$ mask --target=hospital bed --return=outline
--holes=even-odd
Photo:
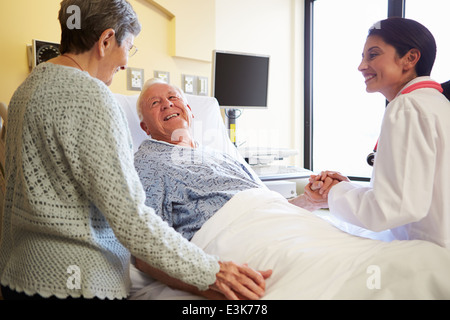
[[[242,191],[235,196],[209,220],[195,235],[192,241],[207,252],[219,256],[222,261],[230,260],[240,263],[246,263],[258,270],[273,269],[273,274],[267,281],[265,299],[450,299],[450,251],[429,242],[415,240],[386,242],[365,237],[365,230],[347,229],[353,233],[343,232],[344,226],[337,227],[323,211],[312,213],[289,204],[281,195],[267,189]],[[218,104],[214,98],[188,95],[189,102],[194,114],[194,136],[201,144],[227,152],[243,163],[244,161],[230,141],[223,123]],[[133,286],[130,299],[202,299],[188,293],[172,289],[152,279],[131,266],[131,275]],[[116,98],[122,106],[126,114],[132,135],[135,151],[146,136],[140,128],[135,106],[138,97],[115,94]]]

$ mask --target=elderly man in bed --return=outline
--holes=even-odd
[[[226,154],[198,146],[192,137],[191,124],[194,116],[191,111],[186,99],[181,90],[163,82],[153,79],[146,83],[137,102],[137,110],[141,123],[141,127],[151,138],[143,142],[135,156],[135,166],[147,195],[146,204],[151,207],[171,226],[189,240],[194,236],[195,232],[229,200],[236,194],[241,191],[254,188],[265,188],[261,181],[253,176],[252,172],[244,165]],[[309,209],[314,209],[314,204],[307,198],[301,196],[295,199],[295,204]],[[157,271],[137,259],[136,267],[142,271],[152,274]],[[164,277],[167,284],[168,279],[173,286],[192,292],[191,288],[172,279]],[[212,292],[208,292],[209,297],[218,297],[211,296]]]

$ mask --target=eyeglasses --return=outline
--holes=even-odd
[[[128,56],[131,57],[135,55],[137,53],[138,49],[134,44],[130,49],[129,52]]]

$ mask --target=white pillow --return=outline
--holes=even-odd
[[[131,95],[113,94],[125,112],[132,138],[133,144],[133,149],[135,153],[141,144],[147,137],[146,133],[142,130],[140,126],[140,122],[139,118],[137,114],[136,105],[139,95]]]
[[[226,153],[242,162],[244,160],[230,140],[221,115],[219,105],[216,98],[205,96],[190,95],[186,94],[188,101],[194,115],[193,130],[194,138],[200,145],[209,147]],[[143,141],[149,137],[146,134],[140,127],[140,122],[137,114],[136,105],[139,95],[133,95],[113,94],[122,107],[126,115],[133,142],[133,148],[135,153]]]

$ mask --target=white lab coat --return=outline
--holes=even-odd
[[[374,231],[390,230],[397,240],[419,239],[432,241],[444,247],[450,248],[450,102],[434,88],[415,89],[409,94],[400,94],[390,102],[386,109],[382,124],[371,182],[369,188],[349,182],[339,183],[330,190],[328,201],[331,214],[355,225]],[[430,80],[430,77],[418,77],[407,84],[404,88],[421,81]]]

